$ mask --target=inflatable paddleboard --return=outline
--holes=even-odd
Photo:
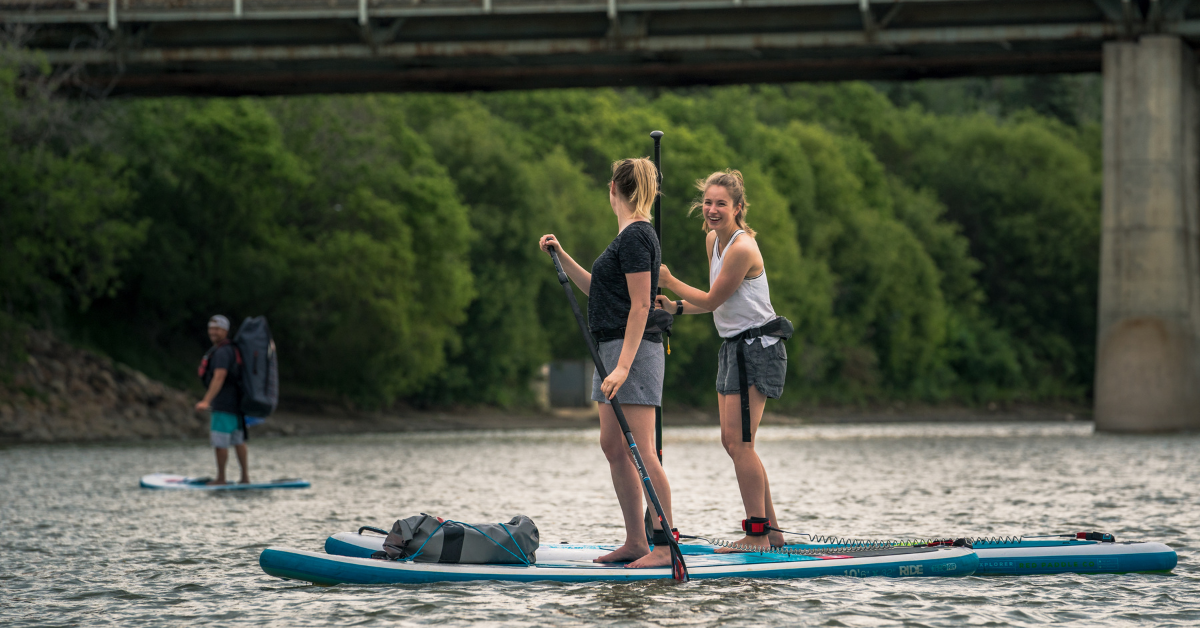
[[[326,585],[342,584],[398,584],[485,580],[530,582],[537,581],[582,582],[671,579],[671,568],[628,569],[621,563],[593,563],[593,559],[613,550],[611,546],[583,545],[549,545],[538,548],[533,565],[490,565],[401,562],[339,555],[277,547],[269,547],[260,554],[260,566],[268,575]],[[828,576],[868,577],[872,576],[895,577],[961,576],[973,574],[979,560],[970,548],[937,547],[933,548],[897,548],[837,555],[731,554],[696,554],[686,558],[691,579],[707,579],[737,577],[768,578],[806,578]]]
[[[1169,572],[1177,565],[1177,553],[1165,544],[1154,542],[1105,542],[1069,539],[1055,540],[1021,539],[1007,542],[992,542],[976,541],[972,545],[979,557],[979,566],[975,575],[1005,575],[1028,574]]]
[[[1129,542],[1119,543],[1069,539],[1042,540],[1038,539],[1012,539],[1008,540],[975,541],[972,545],[980,561],[974,575],[1005,575],[1028,574],[1170,572],[1177,564],[1177,553],[1166,544],[1151,542]],[[328,554],[357,557],[369,557],[372,553],[382,550],[384,536],[366,535],[346,532],[327,537],[324,548]],[[685,556],[713,554],[715,547],[707,544],[684,544],[679,546]],[[538,550],[539,557],[558,548],[571,546],[547,545]],[[796,546],[811,550],[838,546],[814,544]],[[611,551],[616,546],[599,546]]]
[[[161,473],[156,473],[141,477],[140,484],[141,488],[176,490],[205,490],[210,491],[233,490],[284,489],[310,488],[310,482],[300,479],[278,479],[263,483],[212,485],[208,485],[209,478],[200,478]]]

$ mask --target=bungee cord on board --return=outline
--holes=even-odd
[[[827,555],[837,553],[875,551],[902,548],[945,546],[969,546],[969,539],[856,539],[788,532],[772,528],[780,532],[810,537],[810,541],[806,543],[764,547],[732,542],[695,535],[680,535],[680,538],[700,540],[713,545],[742,552],[793,555]]]
[[[826,555],[832,553],[874,551],[890,549],[945,546],[972,547],[976,545],[1019,545],[1027,540],[1057,538],[1109,542],[1116,540],[1111,534],[1097,533],[979,537],[896,539],[865,539],[792,532],[770,526],[770,530],[798,536],[808,537],[808,541],[804,543],[765,547],[732,542],[695,535],[680,535],[680,539],[693,539],[742,552],[800,555]]]

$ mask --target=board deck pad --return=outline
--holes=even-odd
[[[212,485],[205,484],[210,478],[184,476],[175,474],[155,473],[144,476],[140,479],[140,487],[149,489],[170,490],[194,490],[217,491],[310,488],[310,483],[304,480],[291,478],[285,479],[277,479],[261,483]]]

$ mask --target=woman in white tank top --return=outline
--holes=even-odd
[[[777,317],[771,305],[765,267],[752,230],[745,223],[746,202],[742,176],[737,170],[725,170],[696,182],[703,199],[693,204],[693,210],[699,209],[705,220],[706,242],[710,263],[710,290],[706,292],[690,286],[673,277],[665,265],[660,270],[660,285],[681,297],[681,301],[672,301],[664,296],[658,296],[658,306],[676,314],[698,314],[712,312],[719,335],[725,339],[719,355],[717,386],[722,443],[733,461],[747,518],[742,525],[747,534],[738,544],[747,548],[784,544],[783,536],[779,531],[765,469],[754,448],[753,440],[764,411],[766,397],[778,398],[782,392],[787,363],[786,350],[779,336],[769,334],[785,320]],[[742,380],[747,384],[743,395]]]

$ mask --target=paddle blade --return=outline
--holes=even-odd
[[[678,582],[683,583],[688,582],[690,578],[685,564],[683,558],[681,551],[675,543],[671,543],[672,568],[673,578]]]

